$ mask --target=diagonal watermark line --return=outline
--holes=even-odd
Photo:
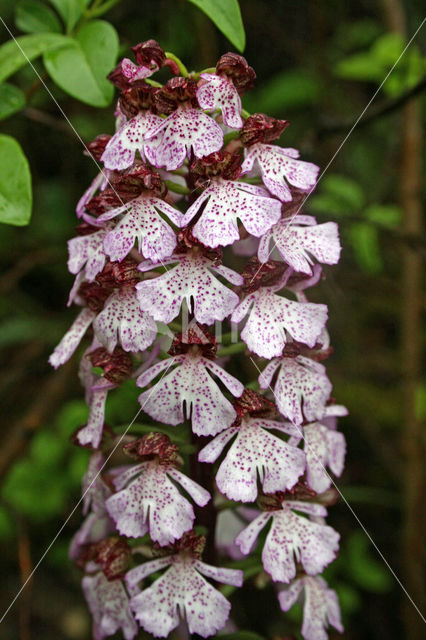
[[[100,469],[96,474],[74,507],[65,520],[25,581],[10,603],[0,619],[0,624],[1,624],[14,604],[21,594],[57,540],[73,515],[107,464],[136,420],[158,385],[174,363],[175,359],[173,356],[172,360],[163,373],[157,382],[152,388],[145,402],[139,409],[132,420],[129,424],[108,456]]]
[[[90,152],[87,146],[61,106],[56,99],[46,83],[28,57],[23,49],[2,17],[0,15],[0,22],[1,22],[27,62],[52,100],[71,129],[86,151],[88,156],[93,162],[106,182],[117,197],[122,206],[126,206],[121,197],[114,187],[104,169]],[[161,258],[159,258],[159,262],[167,272],[168,270]],[[158,256],[157,250],[153,247],[155,252]]]
[[[420,31],[426,21],[426,18],[424,18],[406,45],[403,50],[374,93],[342,141],[325,167],[319,175],[315,188],[324,176],[335,159],[340,152],[367,111],[390,76],[393,72]],[[314,191],[314,189],[312,189],[303,200],[295,212],[289,219],[286,230],[281,239],[285,239],[292,225],[294,220],[310,197]],[[276,246],[276,242],[274,241],[272,248],[269,250],[267,259],[268,261]],[[260,266],[252,278],[251,283],[255,279],[262,267]]]
[[[342,493],[332,477],[330,475],[325,467],[320,460],[318,460],[319,464],[333,485],[363,531],[370,541],[390,572],[409,600],[425,624],[426,624],[426,619],[393,569],[358,516],[355,512],[350,504]],[[305,443],[305,439],[301,427],[294,425],[298,430],[301,438]],[[262,373],[252,356],[249,358],[259,373]],[[276,395],[270,384],[268,388],[271,392],[276,401]]]

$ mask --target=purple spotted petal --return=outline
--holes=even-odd
[[[146,139],[159,124],[163,122],[162,118],[148,111],[144,111],[127,121],[122,126],[109,141],[101,158],[104,163],[106,168],[110,169],[121,170],[125,169],[133,164],[137,150],[144,160],[144,151]]]
[[[87,551],[87,545],[96,543],[113,534],[116,532],[115,524],[104,508],[104,511],[90,512],[72,538],[70,543],[69,552],[69,558],[77,562],[80,558],[82,553]]]
[[[192,147],[195,157],[201,158],[219,150],[223,143],[223,132],[217,123],[208,115],[197,109],[180,107],[159,124],[149,135],[145,148],[146,157],[155,167],[160,168],[164,167],[168,170],[174,170],[181,166],[190,154]]]
[[[341,621],[340,611],[336,593],[330,589],[324,579],[319,576],[304,576],[304,577],[294,581],[288,588],[281,591],[278,597],[282,611],[288,611],[296,601],[303,587],[304,589],[304,601],[302,635],[305,640],[327,640],[328,636],[326,629],[329,623],[342,634],[344,630]]]
[[[109,211],[98,218],[100,222],[122,215],[116,226],[105,236],[104,247],[105,251],[112,261],[122,261],[133,247],[136,240],[138,244],[139,252],[154,262],[158,262],[172,254],[177,244],[175,233],[159,214],[159,211],[167,216],[176,224],[180,226],[182,214],[161,199],[141,196],[123,206]]]
[[[112,635],[121,628],[125,640],[131,640],[137,635],[138,629],[130,609],[128,597],[123,584],[121,580],[108,581],[102,572],[98,572],[97,574],[84,577],[82,583],[83,591],[93,618],[93,636],[94,640],[102,640],[106,637]]]
[[[90,445],[95,449],[99,446],[101,439],[103,430],[105,411],[105,405],[108,392],[113,386],[105,380],[104,383],[99,385],[98,387],[92,391],[89,409],[89,415],[87,425],[78,431],[77,439],[81,445]]]
[[[111,353],[119,342],[124,350],[133,352],[144,351],[154,342],[157,334],[157,326],[152,317],[146,312],[141,310],[136,297],[136,293],[134,289],[114,292],[107,300],[103,310],[98,314],[93,323],[94,332],[97,339]]]
[[[95,318],[96,314],[88,308],[84,308],[77,317],[69,330],[58,344],[49,358],[49,362],[55,369],[69,360],[78,346],[87,329]]]
[[[271,240],[285,262],[300,273],[312,274],[312,267],[313,261],[311,255],[321,263],[330,264],[338,264],[341,248],[339,240],[337,223],[331,222],[320,224],[311,224],[304,226],[298,225],[298,219],[306,218],[310,216],[297,216],[290,223],[286,219],[278,222],[262,239],[259,246],[258,257],[261,262],[266,262],[270,256],[269,245]]]
[[[307,481],[310,487],[318,493],[321,493],[330,487],[332,481],[325,467],[329,466],[332,471],[335,475],[340,476],[343,470],[346,450],[345,438],[342,434],[336,431],[327,429],[327,427],[318,423],[313,423],[304,426],[304,450],[306,455],[307,469]]]
[[[88,220],[90,224],[96,223],[96,219],[89,215],[85,213],[85,209],[86,205],[92,198],[98,190],[102,191],[108,186],[109,182],[109,176],[110,172],[108,170],[104,170],[99,173],[94,179],[90,185],[83,194],[79,200],[76,207],[76,213],[78,218],[83,218]]]
[[[246,502],[253,502],[257,497],[257,483],[258,477],[265,493],[273,493],[277,491],[284,491],[293,487],[305,469],[305,456],[301,450],[270,434],[266,429],[274,429],[276,425],[275,421],[264,420],[260,423],[255,419],[243,419],[239,428],[229,430],[237,433],[237,437],[219,468],[216,478],[218,489],[231,500]],[[219,434],[215,439],[200,451],[199,460],[213,462],[218,456],[220,452],[214,441],[219,439],[223,443],[223,434]],[[213,447],[215,451],[215,456],[208,454]]]
[[[269,359],[281,355],[287,340],[284,332],[288,332],[293,339],[313,347],[327,320],[327,306],[322,304],[295,302],[274,294],[271,288],[262,288],[246,297],[234,311],[231,318],[233,322],[239,322],[249,311],[250,306],[253,302],[253,307],[241,335],[250,350],[258,355]]]
[[[176,258],[177,265],[159,277],[149,280],[144,280],[136,285],[137,295],[141,308],[150,313],[157,320],[168,324],[179,314],[182,301],[186,300],[189,310],[194,313],[196,320],[200,323],[211,325],[216,320],[222,320],[230,314],[238,303],[238,296],[224,285],[211,274],[210,269],[215,267],[208,258],[185,255]],[[237,274],[229,270],[238,280],[240,285],[244,280]]]
[[[92,511],[105,510],[104,505],[106,498],[111,495],[111,490],[102,479],[101,472],[105,464],[105,459],[102,452],[96,451],[91,455],[86,472],[83,477],[82,482],[83,514],[87,514],[90,508]]]
[[[246,149],[246,157],[242,166],[243,173],[251,172],[251,175],[261,175],[264,183],[268,190],[282,201],[288,202],[292,200],[291,191],[287,183],[302,190],[311,190],[315,185],[320,168],[311,163],[298,160],[298,152],[293,149],[285,149],[275,145],[257,143]]]
[[[168,475],[185,488],[198,505],[204,506],[211,497],[207,491],[179,472],[166,466],[158,465],[155,461],[137,466],[140,476],[129,483],[128,487],[109,497],[106,503],[107,510],[115,522],[120,533],[129,537],[136,537],[143,536],[148,530],[151,538],[162,546],[166,545],[181,537],[184,533],[192,528],[194,519],[194,513],[192,505],[181,495],[176,487],[170,480]],[[116,486],[122,486],[123,482],[119,475],[116,479]],[[129,472],[125,471],[126,476],[124,482],[128,477]]]
[[[298,356],[294,358],[283,358],[270,362],[259,377],[259,384],[262,389],[269,388],[274,371],[279,367],[279,371],[274,390],[275,399],[280,412],[299,426],[305,419],[311,422],[322,418],[325,413],[325,406],[329,398],[332,388],[323,365],[303,356]]]
[[[142,628],[156,637],[166,637],[179,623],[179,613],[186,620],[190,634],[196,634],[206,637],[213,635],[224,626],[229,616],[230,604],[222,594],[211,586],[198,572],[196,568],[203,569],[204,574],[215,569],[199,562],[192,562],[176,556],[172,565],[163,576],[158,579],[149,587],[131,599],[131,607]],[[236,585],[237,579],[229,574],[220,575],[215,571],[215,579],[230,582]],[[239,571],[240,577],[243,573]]]
[[[207,367],[220,379],[235,396],[240,396],[244,389],[243,385],[220,367],[201,357],[186,355],[174,359],[179,366],[165,376],[156,384],[154,394],[150,388],[139,396],[139,401],[145,412],[157,421],[174,425],[184,422],[185,416],[183,408],[186,404],[186,418],[192,417],[192,431],[198,435],[214,435],[231,425],[236,417],[236,412],[232,405],[225,397],[216,383],[207,372]],[[154,365],[138,378],[137,385],[144,388],[159,372],[159,365]],[[166,368],[167,363],[174,364],[173,359],[162,362],[162,368]]]
[[[106,259],[103,246],[105,237],[107,233],[108,229],[100,229],[100,230],[88,235],[74,237],[68,241],[68,250],[69,254],[68,265],[69,273],[76,274],[85,266],[85,276],[87,281],[92,282],[100,271],[104,268]]]
[[[301,511],[316,516],[326,514],[325,509],[318,504],[295,502],[284,502],[281,510],[267,513],[273,520],[271,528],[267,536],[262,553],[262,560],[264,568],[271,576],[273,580],[288,583],[296,574],[295,556],[299,560],[307,573],[313,576],[320,572],[335,558],[338,547],[339,534],[330,527],[310,520],[296,514],[293,510]],[[236,542],[244,553],[248,553],[260,530],[266,523],[265,513],[255,520],[237,537]]]
[[[219,178],[213,181],[188,210],[183,219],[183,224],[187,224],[200,212],[200,208],[207,202],[192,230],[194,236],[207,246],[214,248],[230,244],[239,239],[239,235],[237,219],[241,220],[245,228],[251,235],[259,237],[266,233],[281,217],[281,202],[270,197],[265,189],[240,182],[227,181]]]
[[[123,58],[121,62],[121,70],[124,76],[128,79],[130,83],[150,77],[153,73],[157,71],[159,67],[156,65],[152,68],[142,65],[136,65],[134,62],[127,58]]]
[[[232,128],[241,129],[243,125],[241,114],[242,106],[240,97],[233,83],[229,79],[206,73],[202,73],[200,77],[206,81],[197,91],[197,97],[198,103],[203,110],[212,110],[221,109],[224,124]]]

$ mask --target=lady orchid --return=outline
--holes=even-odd
[[[327,621],[342,632],[337,596],[319,575],[338,553],[339,534],[324,521],[335,498],[327,468],[338,477],[343,471],[346,440],[336,429],[336,419],[347,411],[330,400],[332,386],[322,362],[332,353],[326,328],[327,305],[309,301],[307,291],[327,275],[324,266],[337,264],[341,250],[335,222],[321,222],[301,212],[304,199],[314,189],[319,167],[299,158],[299,151],[275,144],[289,123],[260,113],[250,115],[243,111],[241,97],[254,84],[255,72],[240,54],[224,54],[213,69],[188,73],[152,39],[132,48],[136,61],[125,57],[108,76],[120,91],[116,112],[116,133],[99,135],[86,149],[104,167],[79,201],[77,236],[69,240],[69,270],[76,277],[69,301],[82,309],[49,359],[54,368],[68,361],[88,332],[93,340],[81,357],[80,376],[88,406],[88,421],[75,433],[74,442],[93,451],[83,483],[85,521],[71,542],[70,556],[84,572],[82,587],[93,618],[93,638],[100,640],[120,630],[126,640],[136,638],[139,627],[156,637],[166,637],[178,626],[186,623],[189,633],[209,638],[225,627],[231,614],[231,602],[207,580],[242,587],[244,556],[253,553],[260,555],[268,579],[279,584],[278,604],[284,612],[304,594],[304,640],[325,640]],[[105,424],[109,397],[127,380],[142,390],[139,399],[142,423],[134,421],[123,431]],[[150,79],[160,68],[173,76],[163,85]],[[258,379],[250,379],[251,363],[259,370]],[[127,457],[120,462],[116,450],[119,446]],[[136,564],[135,555],[142,554],[143,562]]]

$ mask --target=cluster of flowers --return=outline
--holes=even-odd
[[[305,291],[321,280],[322,264],[337,264],[340,251],[337,226],[333,221],[318,225],[314,217],[298,213],[303,199],[314,188],[319,168],[299,159],[298,151],[273,144],[289,123],[260,114],[244,114],[240,96],[254,84],[255,72],[239,54],[223,54],[215,69],[190,74],[152,40],[133,47],[136,63],[126,58],[108,77],[120,90],[116,134],[98,136],[87,148],[105,166],[78,203],[78,236],[69,241],[69,270],[77,276],[69,299],[83,308],[49,360],[55,368],[69,359],[91,324],[94,339],[81,360],[80,375],[89,408],[88,422],[75,434],[77,444],[94,449],[83,483],[85,521],[71,543],[71,556],[84,571],[83,589],[94,620],[94,639],[99,640],[121,629],[126,640],[137,635],[137,624],[156,637],[166,637],[184,617],[190,632],[207,638],[226,625],[231,604],[202,576],[237,587],[243,583],[243,571],[206,565],[200,558],[206,539],[197,534],[193,500],[199,513],[221,494],[233,502],[256,503],[261,511],[239,505],[238,525],[233,510],[222,510],[216,529],[216,545],[233,556],[250,554],[262,529],[270,522],[262,552],[263,568],[278,585],[278,601],[286,612],[299,597],[304,597],[303,637],[307,640],[325,640],[327,623],[342,631],[337,596],[319,575],[337,554],[339,535],[323,520],[336,497],[326,466],[337,476],[342,472],[345,449],[344,437],[336,429],[336,418],[347,411],[330,400],[331,384],[321,363],[331,352],[326,328],[327,306],[308,302]],[[129,378],[136,378],[141,408],[153,421],[152,432],[126,442],[124,449],[134,462],[117,468],[105,467],[107,456],[119,438],[104,423],[107,393]],[[208,327],[218,321],[238,323],[246,319],[240,337],[257,362],[269,361],[259,376],[258,386],[264,394],[249,389],[223,368],[225,362]],[[194,450],[191,466],[211,469],[229,445],[213,479],[206,489],[179,470],[185,462],[161,425],[191,424]],[[188,313],[191,323],[176,334],[165,358],[165,326]],[[148,78],[165,65],[175,75],[163,86]],[[246,263],[240,274],[223,264],[223,248],[229,245],[232,264]],[[151,559],[130,568],[138,551]],[[229,532],[237,526],[237,536],[230,541]],[[153,581],[149,576],[169,567]]]

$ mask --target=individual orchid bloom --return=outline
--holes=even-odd
[[[114,479],[114,485],[118,492],[106,500],[106,506],[110,515],[116,523],[117,528],[120,533],[128,537],[140,537],[149,531],[151,539],[157,542],[162,546],[169,544],[178,539],[187,531],[192,528],[195,516],[192,506],[188,500],[181,495],[172,480],[183,487],[186,491],[199,506],[203,506],[210,500],[210,493],[171,465],[158,464],[155,460],[130,467]]]
[[[90,396],[89,413],[87,424],[77,432],[77,441],[82,445],[89,445],[96,449],[99,445],[102,437],[105,413],[105,407],[108,391],[116,386],[106,379],[101,379],[97,385],[92,388]]]
[[[271,518],[272,524],[266,538],[262,553],[262,560],[264,568],[271,576],[274,581],[289,583],[296,575],[295,559],[302,564],[307,574],[314,575],[321,573],[326,566],[335,558],[338,547],[339,535],[335,530],[328,526],[314,522],[296,513],[301,512],[314,517],[324,517],[328,513],[323,505],[293,500],[283,500],[281,509],[263,512],[244,529],[237,537],[235,541],[245,555],[249,554],[261,530]]]
[[[58,344],[49,358],[49,362],[55,369],[69,360],[69,359],[77,348],[86,331],[96,316],[96,312],[85,306],[79,314],[73,323],[71,327]]]
[[[278,368],[279,370],[274,389],[274,396],[280,413],[297,425],[301,425],[305,420],[312,421],[321,419],[325,413],[325,408],[331,392],[332,386],[327,376],[324,365],[302,355],[294,357],[285,357],[273,359],[265,368],[259,376],[259,384],[262,389],[270,387],[272,379]]]
[[[69,240],[68,245],[69,258],[68,261],[68,268],[71,273],[77,275],[84,266],[85,277],[88,282],[92,282],[96,276],[105,267],[106,257],[104,247],[104,240],[110,228],[110,226],[97,230],[87,235],[78,236]]]
[[[261,175],[264,184],[270,192],[284,202],[290,202],[293,198],[289,184],[301,190],[310,191],[315,185],[319,169],[316,165],[298,159],[300,154],[295,148],[283,148],[276,145],[257,143],[246,149],[246,156],[242,166],[242,171],[254,176]]]
[[[139,631],[129,606],[129,598],[121,579],[108,580],[101,570],[93,575],[88,575],[83,578],[82,584],[83,591],[91,613],[93,618],[93,636],[94,640],[101,640],[121,629],[125,640],[133,640]]]
[[[149,575],[169,566],[168,570],[149,587],[132,597],[130,604],[133,611],[142,628],[156,637],[167,637],[169,633],[179,625],[180,616],[187,622],[189,633],[199,635],[205,638],[216,634],[217,631],[223,628],[229,616],[231,605],[221,593],[205,580],[204,576],[223,583],[239,587],[243,581],[243,572],[235,569],[219,568],[206,564],[199,559],[184,552],[147,562],[127,572],[125,579],[128,586],[132,588]]]
[[[198,457],[201,462],[215,462],[228,442],[236,435],[237,436],[220,466],[216,476],[216,482],[219,490],[231,500],[246,502],[252,502],[256,500],[258,492],[257,485],[258,476],[264,493],[272,493],[292,488],[305,470],[305,457],[302,451],[268,432],[272,429],[290,435],[295,435],[298,431],[294,427],[275,421],[248,416],[242,416],[241,422],[223,431],[201,450]]]
[[[211,183],[187,211],[183,219],[183,224],[188,224],[194,216],[200,213],[200,209],[206,204],[192,230],[193,235],[205,245],[214,248],[231,244],[240,238],[237,220],[239,218],[248,232],[254,236],[261,237],[281,218],[281,202],[269,196],[268,192],[261,187],[239,182],[218,178],[211,181]]]
[[[215,110],[220,109],[222,114],[224,124],[234,129],[241,129],[243,125],[243,121],[241,117],[241,112],[242,108],[241,99],[232,81],[225,77],[207,73],[203,73],[199,75],[205,82],[198,88],[196,96],[200,107],[205,110]]]
[[[330,589],[324,579],[319,576],[304,576],[292,582],[289,587],[284,589],[279,593],[278,597],[281,609],[285,612],[289,610],[301,596],[303,589],[303,624],[301,632],[304,640],[327,640],[328,636],[326,631],[328,624],[332,625],[335,629],[341,633],[344,631],[342,623],[337,595],[334,590]]]
[[[105,464],[105,459],[101,451],[96,451],[90,458],[87,470],[83,478],[82,485],[83,514],[87,516],[77,532],[74,535],[70,544],[69,554],[71,559],[78,560],[81,552],[86,545],[98,542],[107,537],[115,531],[115,525],[112,519],[110,518],[105,506],[105,501],[112,493],[108,485],[105,483],[100,474]]]
[[[167,204],[164,200],[143,194],[120,207],[112,209],[101,215],[97,220],[101,223],[116,217],[121,216],[115,227],[106,234],[104,242],[104,250],[112,261],[121,261],[127,256],[133,247],[136,239],[139,251],[146,258],[150,259],[154,262],[158,262],[172,254],[177,244],[175,234],[171,227],[164,221],[160,214],[165,214],[176,226],[181,226],[182,214],[176,209]]]
[[[306,476],[308,485],[318,493],[322,493],[330,487],[332,481],[326,470],[327,465],[336,476],[340,476],[343,470],[346,447],[345,439],[343,434],[328,428],[318,422],[308,424],[303,427],[304,441],[304,449],[306,456]]]
[[[283,260],[297,272],[312,274],[312,256],[321,263],[332,265],[339,261],[341,248],[339,240],[337,223],[329,222],[317,225],[314,217],[305,215],[297,215],[297,216],[280,220],[263,236],[259,244],[258,257],[261,262],[267,262],[270,254],[269,247],[271,239],[273,243],[273,247],[277,249]]]
[[[112,353],[118,342],[126,352],[145,351],[154,341],[157,335],[157,325],[151,316],[140,308],[134,288],[126,287],[121,290],[116,290],[106,301],[103,309],[96,317],[93,322],[94,333],[99,343]]]
[[[139,113],[123,125],[113,136],[106,146],[105,150],[101,157],[107,169],[123,170],[133,164],[137,150],[143,159],[147,139],[159,124],[163,122],[162,118],[148,111],[144,111]]]
[[[241,333],[241,337],[247,345],[250,350],[260,356],[270,359],[281,355],[287,341],[286,332],[295,340],[313,347],[327,320],[327,305],[321,304],[296,302],[275,294],[276,290],[280,289],[282,284],[271,287],[263,287],[249,294],[235,309],[231,317],[232,322],[239,322],[249,313],[249,317]]]
[[[216,264],[207,257],[200,255],[185,254],[172,256],[162,262],[163,266],[177,262],[178,264],[161,276],[148,280],[144,280],[136,285],[138,299],[142,309],[151,314],[155,320],[168,324],[179,314],[182,303],[185,299],[189,309],[200,323],[210,325],[216,320],[223,320],[231,313],[238,303],[238,296],[218,280],[210,271],[214,271],[236,285],[240,285],[244,282],[242,277],[234,271],[224,266]],[[137,266],[140,271],[147,271],[157,266],[150,261],[146,261]]]
[[[143,373],[137,380],[137,385],[144,388],[161,372],[168,369],[174,365],[179,365],[173,370],[162,377],[155,387],[155,395],[150,388],[139,396],[139,401],[144,411],[154,419],[167,424],[177,425],[183,423],[186,418],[192,418],[192,429],[195,434],[204,436],[215,435],[232,424],[237,414],[231,403],[227,400],[216,383],[208,373],[214,374],[227,388],[235,397],[240,397],[245,387],[239,381],[228,373],[213,361],[201,355],[190,352],[161,361]],[[183,410],[186,404],[186,416]]]
[[[179,107],[165,119],[160,121],[154,129],[150,131],[145,146],[145,154],[151,164],[158,168],[164,168],[169,171],[179,168],[190,154],[192,149],[195,156],[201,158],[219,150],[223,144],[223,133],[219,125],[209,116],[198,109],[186,107]]]

